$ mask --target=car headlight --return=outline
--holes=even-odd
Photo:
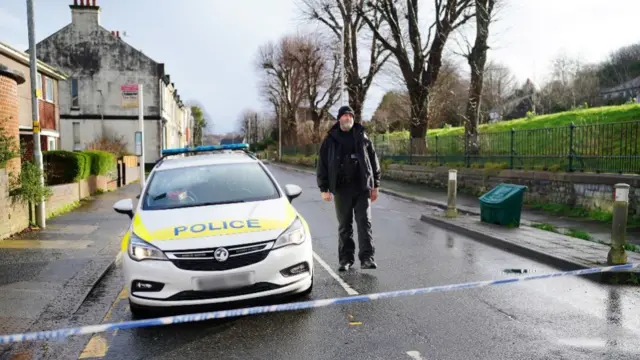
[[[166,256],[161,250],[147,242],[141,239],[132,232],[129,240],[128,251],[130,258],[137,261],[150,260],[169,260]]]
[[[304,227],[300,219],[296,218],[286,231],[279,236],[275,243],[273,249],[291,245],[298,245],[303,243],[306,239],[306,235]]]

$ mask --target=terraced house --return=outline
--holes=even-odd
[[[41,131],[41,150],[57,150],[60,143],[59,82],[67,79],[67,75],[55,68],[39,60],[37,66],[38,106]],[[33,132],[30,69],[30,59],[28,54],[18,50],[7,44],[0,42],[0,63],[13,70],[19,71],[25,78],[25,83],[18,86],[19,116],[9,126],[18,126],[20,142],[25,145],[25,160],[31,160],[33,147]]]
[[[101,25],[100,9],[95,0],[74,0],[71,8],[71,22],[36,45],[36,57],[58,68],[69,75],[69,79],[60,83],[60,116],[61,150],[83,150],[98,143],[119,144],[123,151],[135,154],[135,133],[139,130],[138,109],[123,106],[121,86],[129,84],[143,84],[143,95],[145,143],[144,151],[147,164],[155,163],[163,147],[180,145],[185,142],[190,113],[182,102],[175,86],[165,72],[164,64],[155,61],[141,51],[131,46],[120,37],[120,31],[109,31]]]

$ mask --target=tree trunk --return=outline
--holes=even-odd
[[[320,143],[322,139],[321,140],[322,137],[320,133],[320,126],[322,118],[321,117],[319,113],[318,115],[318,111],[312,111],[311,114],[312,119],[313,123],[313,142],[316,143]]]
[[[471,79],[469,91],[469,95],[466,112],[465,130],[465,134],[468,134],[467,141],[467,150],[469,154],[474,155],[479,154],[479,146],[478,125],[480,121],[481,99],[483,84],[483,72],[484,64],[480,65],[480,61],[474,60],[470,57],[469,62],[471,66]],[[480,69],[479,66],[483,66]]]
[[[489,27],[495,0],[475,0],[476,16],[476,36],[474,45],[468,57],[468,62],[470,66],[471,78],[466,114],[465,133],[468,134],[467,138],[467,150],[470,155],[478,155],[480,151],[478,131],[478,126],[480,122],[481,101],[483,88],[483,82],[486,59],[486,53],[488,49],[487,42],[489,35]]]
[[[428,147],[426,141],[426,132],[428,128],[428,90],[417,87],[409,91],[411,105],[410,118],[410,147],[411,155],[422,155],[426,154]]]
[[[361,123],[362,119],[362,113],[366,94],[362,89],[362,85],[353,85],[353,83],[350,87],[348,92],[349,96],[349,104],[354,112],[354,123]]]

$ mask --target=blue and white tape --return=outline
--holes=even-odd
[[[329,299],[290,303],[201,313],[173,316],[158,318],[105,324],[27,333],[23,333],[0,336],[0,344],[38,340],[57,339],[75,335],[80,335],[112,331],[118,329],[126,329],[159,326],[181,323],[195,322],[215,319],[228,318],[267,313],[299,310],[359,302],[366,302],[380,299],[413,295],[436,292],[445,292],[464,289],[477,288],[519,282],[552,278],[566,276],[571,276],[628,270],[640,267],[640,263],[600,267],[519,277],[437,286],[407,290],[394,291]]]

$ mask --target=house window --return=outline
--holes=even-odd
[[[56,150],[56,139],[53,137],[49,137],[48,140],[48,151]]]
[[[42,88],[42,75],[39,73],[37,73],[36,83],[36,87],[38,96],[39,99],[43,99]]]
[[[73,141],[74,145],[73,147],[74,151],[79,151],[83,149],[81,149],[80,140],[80,123],[78,122],[73,122],[72,127],[73,125]]]
[[[72,78],[71,81],[71,107],[74,108],[78,108],[79,106],[78,91],[78,79],[76,78]]]
[[[54,102],[54,86],[53,79],[49,78],[50,77],[45,77],[45,83],[46,87],[45,96],[46,101],[53,102]]]

